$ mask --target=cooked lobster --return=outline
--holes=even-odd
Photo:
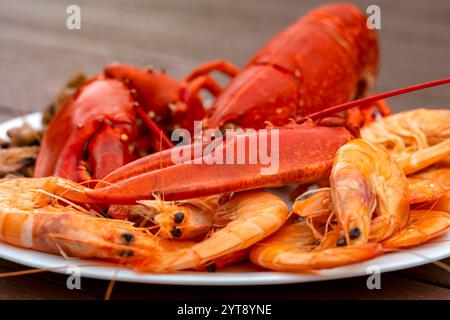
[[[260,50],[231,82],[213,104],[213,112],[207,121],[208,127],[235,126],[246,128],[264,128],[267,121],[278,126],[287,124],[289,119],[307,115],[325,108],[364,96],[373,85],[378,67],[379,48],[376,33],[367,27],[365,14],[354,6],[345,2],[320,6],[301,18],[276,36]],[[353,124],[358,125],[361,119],[352,116]],[[383,108],[384,113],[389,112]]]
[[[212,153],[203,152],[198,158],[195,152],[189,152],[191,157],[184,162],[173,164],[172,159],[173,153],[187,152],[196,148],[196,143],[168,150],[142,158],[118,169],[107,176],[103,180],[94,190],[87,190],[85,195],[95,202],[106,203],[133,203],[137,200],[152,198],[154,194],[160,194],[165,199],[184,199],[209,195],[297,183],[303,184],[316,182],[329,176],[336,151],[343,145],[356,136],[353,130],[347,130],[345,120],[340,125],[336,118],[326,118],[331,114],[362,105],[367,105],[378,100],[450,82],[450,78],[439,80],[379,94],[322,110],[303,119],[303,123],[293,122],[286,126],[259,131],[253,130],[223,139],[214,151],[215,155],[225,153],[230,148],[234,150],[243,145],[246,159],[243,164],[211,164]],[[250,163],[248,159],[252,145],[244,142],[252,139],[272,141],[273,137],[270,132],[278,128],[279,146],[277,152],[279,166],[276,171],[263,175],[262,170],[266,165],[262,163]],[[271,153],[272,144],[267,142],[265,152]],[[256,144],[259,153],[260,144]],[[71,199],[77,201],[77,195]]]
[[[237,68],[225,61],[214,61],[197,68],[180,83],[161,71],[143,70],[125,65],[115,64],[107,66],[103,76],[84,85],[75,96],[67,102],[52,122],[43,138],[42,146],[35,170],[35,177],[52,175],[65,177],[78,181],[93,179],[101,179],[110,172],[140,155],[145,154],[146,149],[157,151],[173,146],[166,135],[176,128],[185,128],[192,132],[194,121],[204,119],[210,129],[232,124],[247,128],[263,128],[267,120],[275,125],[286,125],[289,119],[308,114],[364,95],[373,84],[378,64],[378,45],[375,32],[367,28],[364,14],[351,4],[329,4],[315,9],[275,37],[260,51],[255,55],[239,74]],[[208,73],[216,69],[234,78],[224,91]],[[200,89],[205,89],[218,97],[210,110],[206,111],[199,96]],[[120,107],[116,96],[127,95],[128,102]],[[117,88],[117,92],[105,94],[108,89],[101,85],[106,83]],[[112,79],[121,80],[124,85],[116,83]],[[124,128],[123,118],[127,122]],[[146,126],[139,125],[143,121]]]
[[[279,128],[279,169],[275,174],[261,175],[262,164],[243,164],[219,167],[207,164],[215,154],[204,153],[199,156],[194,153],[183,163],[174,164],[171,157],[173,153],[171,149],[142,158],[126,166],[113,165],[94,177],[102,180],[94,190],[86,192],[92,201],[108,203],[132,203],[136,200],[152,198],[153,193],[162,193],[168,199],[177,199],[294,183],[310,183],[328,177],[335,154],[338,148],[357,135],[352,128],[365,120],[352,114],[351,119],[335,117],[343,112],[369,106],[383,98],[404,92],[444,83],[448,80],[380,95],[347,103],[330,108],[326,107],[364,95],[372,83],[377,69],[378,47],[375,33],[366,27],[364,15],[350,4],[330,4],[314,10],[272,40],[231,82],[218,97],[213,106],[211,115],[197,105],[202,102],[197,99],[199,88],[209,89],[214,95],[220,93],[220,87],[206,74],[213,70],[220,70],[232,76],[236,74],[236,70],[227,62],[215,62],[199,68],[186,78],[180,90],[190,92],[194,100],[183,95],[167,94],[171,81],[162,73],[146,72],[121,65],[113,65],[106,68],[106,76],[123,81],[134,99],[140,113],[151,126],[153,120],[164,125],[182,120],[167,110],[187,110],[189,122],[206,114],[205,122],[209,128],[223,128],[232,123],[240,127],[262,128],[267,120]],[[225,138],[214,153],[225,153],[229,150],[233,150],[244,141],[252,139],[261,133],[255,131]],[[86,152],[85,143],[98,140],[91,138],[96,129],[90,131],[89,140],[76,140],[76,155],[70,158],[72,168]],[[271,139],[270,132],[276,131],[269,128],[257,141]],[[63,159],[58,162],[55,175],[63,175]],[[118,152],[101,151],[97,158],[105,158]],[[186,152],[199,145],[195,143],[176,150]],[[175,102],[189,108],[174,106],[169,97],[179,97]],[[50,137],[48,143],[43,145],[45,153],[52,140]],[[245,155],[250,153],[250,146],[246,144]],[[288,122],[295,117],[300,123]],[[67,132],[77,135],[72,127]],[[152,94],[148,93],[149,88],[157,90]],[[105,171],[111,171],[118,168],[107,176]],[[64,135],[64,129],[60,131],[59,137]],[[386,108],[382,108],[381,113],[387,113]],[[305,117],[317,120],[313,122]]]
[[[199,67],[186,79],[180,82],[172,78],[162,71],[144,70],[125,65],[113,64],[106,67],[103,75],[96,76],[80,88],[71,98],[67,100],[48,126],[43,138],[41,148],[34,172],[34,177],[42,177],[51,175],[68,178],[77,182],[81,181],[101,179],[109,173],[150,150],[159,151],[174,146],[167,135],[173,129],[182,126],[189,129],[194,120],[201,120],[205,115],[202,101],[199,96],[199,91],[204,87],[214,94],[218,94],[222,88],[207,74],[215,69],[234,77],[238,69],[226,61],[213,61]]]

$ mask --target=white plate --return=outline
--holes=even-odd
[[[284,273],[259,270],[249,264],[242,264],[230,267],[215,273],[197,272],[180,272],[169,274],[138,273],[125,268],[98,266],[92,266],[93,261],[74,259],[67,260],[62,257],[15,247],[4,243],[0,243],[0,257],[18,263],[35,268],[53,269],[52,271],[65,274],[74,272],[73,266],[78,266],[83,277],[109,280],[114,279],[120,281],[160,284],[183,285],[261,285],[295,283],[318,281],[369,275],[375,270],[386,272],[408,268],[436,261],[450,256],[450,231],[441,237],[419,247],[388,254],[379,257],[362,263],[331,269],[318,271],[314,274],[304,274]],[[23,117],[10,120],[0,124],[0,138],[6,139],[5,131],[9,128],[21,125],[24,119],[34,127],[40,127],[40,113],[34,113]]]

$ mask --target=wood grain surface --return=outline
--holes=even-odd
[[[0,121],[43,108],[67,79],[80,69],[91,75],[101,71],[105,64],[116,61],[142,66],[150,64],[180,78],[198,64],[211,59],[225,58],[241,66],[269,39],[300,16],[324,1],[298,0],[265,1],[255,0],[151,0],[120,1],[48,0],[44,1],[26,0],[3,1],[0,6]],[[381,7],[381,29],[379,33],[382,55],[379,77],[374,91],[381,91],[450,76],[450,0],[382,1],[351,1],[364,10],[372,3]],[[450,274],[441,267],[432,264],[382,276],[382,290],[367,290],[365,278],[361,278],[294,285],[251,287],[184,287],[117,283],[111,297],[118,299],[219,299],[223,298],[246,299],[270,298],[285,299],[450,299]],[[83,279],[82,290],[67,290],[65,276],[47,273],[0,279],[0,299],[102,299],[109,282]],[[450,108],[450,91],[448,85],[389,99],[395,111],[424,106]],[[81,7],[81,30],[68,30],[65,25],[67,7],[72,3]],[[0,272],[23,269],[23,267],[0,259]]]

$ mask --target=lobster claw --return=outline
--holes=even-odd
[[[237,69],[232,64],[219,60],[207,63],[198,67],[184,80],[179,82],[162,71],[144,70],[130,66],[115,63],[105,67],[104,76],[98,76],[90,80],[73,95],[64,105],[52,121],[45,133],[35,171],[35,176],[40,177],[52,175],[71,179],[77,182],[94,179],[99,180],[112,171],[146,153],[172,148],[173,144],[165,134],[180,127],[193,131],[194,121],[204,119],[205,111],[199,92],[204,88],[214,95],[220,94],[221,88],[207,73],[214,71],[220,71],[230,76],[236,75]]]
[[[344,144],[352,138],[351,133],[343,127],[335,128],[315,125],[311,121],[301,125],[247,132],[243,134],[236,135],[224,140],[213,150],[204,149],[201,157],[189,157],[187,161],[176,164],[170,164],[169,150],[160,153],[162,168],[157,168],[157,155],[141,159],[118,170],[119,174],[113,172],[103,180],[107,183],[115,181],[105,187],[87,190],[86,194],[92,201],[100,203],[117,203],[124,204],[133,203],[137,200],[150,199],[156,194],[160,194],[164,199],[175,200],[260,188],[296,183],[310,183],[327,177],[330,173],[335,153]],[[191,145],[174,151],[188,150],[195,147]],[[234,162],[225,161],[222,165],[218,159],[233,159]]]
[[[96,151],[90,155],[89,161],[97,168],[102,168],[102,170],[96,171],[95,178],[100,179],[109,172],[123,165],[130,156],[129,151],[129,141],[133,141],[136,134],[134,100],[127,87],[120,81],[99,76],[92,79],[86,84],[73,96],[65,102],[61,109],[54,117],[44,135],[36,165],[34,175],[36,177],[54,176],[63,177],[76,181],[84,180],[78,169],[80,164],[84,161],[87,146]],[[111,162],[105,160],[105,156],[116,159]],[[105,140],[108,144],[97,149]]]
[[[97,132],[92,138],[88,146],[88,166],[92,171],[92,179],[99,180],[103,178],[111,172],[129,162],[134,158],[131,153],[127,141],[131,139],[130,134],[124,133],[130,131],[119,127],[115,127],[107,122],[103,122],[103,123]]]
[[[194,129],[194,121],[200,121],[205,117],[206,113],[201,96],[199,94],[202,89],[209,91],[214,97],[221,93],[222,89],[218,83],[208,74],[213,71],[219,71],[226,75],[232,77],[237,74],[238,70],[235,66],[226,61],[218,60],[209,62],[199,66],[190,73],[183,81],[179,82],[168,75],[163,71],[152,70],[151,68],[144,70],[127,65],[115,63],[106,66],[104,72],[107,77],[123,81],[129,88],[132,92],[138,104],[157,122],[168,132],[180,127],[188,130],[192,133]]]
[[[169,104],[174,103],[179,99],[179,82],[162,71],[154,71],[150,69],[145,70],[131,66],[117,63],[113,63],[105,67],[104,72],[106,77],[122,81],[132,92],[136,100],[143,108],[147,112],[151,112],[153,117],[159,122],[163,123],[169,121],[171,111],[168,107]]]

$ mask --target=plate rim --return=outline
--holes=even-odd
[[[373,259],[359,263],[331,269],[318,270],[315,274],[307,274],[271,271],[252,271],[238,272],[222,271],[211,273],[206,272],[184,271],[173,273],[140,273],[124,267],[116,266],[92,266],[95,260],[80,259],[76,258],[68,260],[61,256],[18,247],[0,241],[0,257],[9,261],[33,268],[41,268],[45,269],[58,268],[60,269],[47,271],[69,275],[73,267],[79,267],[81,277],[103,280],[113,280],[123,282],[170,285],[211,286],[233,286],[237,285],[246,286],[275,285],[314,282],[369,276],[372,274],[366,271],[369,266],[378,266],[380,273],[391,272],[411,268],[450,257],[450,250],[427,257],[427,246],[438,244],[443,240],[446,241],[450,240],[450,231],[437,239],[441,241],[428,243],[400,252],[389,253]],[[409,262],[399,263],[405,255],[409,256]],[[388,258],[388,262],[377,264],[378,259]],[[13,252],[13,255],[5,253],[5,249]],[[415,250],[426,251],[419,254],[411,250]],[[86,262],[90,266],[83,266]],[[29,260],[30,255],[34,260]],[[240,267],[237,265],[232,269]],[[394,259],[398,261],[389,261]]]

